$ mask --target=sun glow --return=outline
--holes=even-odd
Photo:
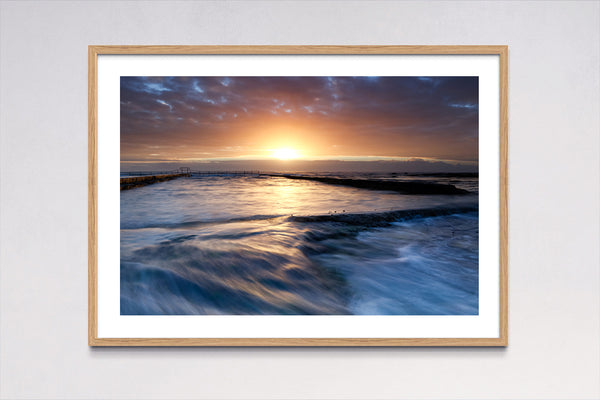
[[[272,156],[281,160],[285,160],[296,159],[296,158],[300,157],[300,155],[297,150],[289,148],[280,148],[274,150]]]

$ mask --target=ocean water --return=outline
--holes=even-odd
[[[173,180],[124,191],[120,193],[121,315],[244,314],[258,315],[305,314],[347,315],[478,315],[478,177],[442,175],[318,174],[341,178],[422,181],[450,184],[469,191],[467,195],[411,195],[341,186],[312,181],[270,176],[200,176]]]

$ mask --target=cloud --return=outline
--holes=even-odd
[[[150,158],[149,146],[157,146],[165,157],[180,158],[203,153],[212,154],[225,147],[242,146],[253,156],[258,156],[268,147],[287,140],[318,157],[359,156],[416,157],[476,161],[478,157],[478,77],[121,77],[121,156],[123,160]]]
[[[169,107],[169,108],[171,112],[173,111],[173,107],[171,105],[164,101],[163,100],[157,99],[156,102],[158,102],[158,103],[166,106]]]

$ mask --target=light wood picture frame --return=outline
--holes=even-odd
[[[88,47],[88,127],[89,131],[88,164],[88,345],[95,346],[508,346],[508,46],[187,46],[109,46],[93,45]],[[380,77],[438,77],[477,76],[479,100],[478,104],[450,104],[456,108],[478,108],[478,180],[486,179],[479,192],[476,230],[479,235],[476,257],[478,261],[477,310],[474,315],[421,315],[415,313],[404,315],[387,315],[379,314],[363,316],[315,315],[308,317],[296,315],[188,315],[122,314],[119,274],[120,211],[116,172],[120,167],[121,146],[119,129],[123,123],[120,110],[122,77],[224,77],[283,77],[372,76]],[[172,113],[173,105],[161,100],[153,100]],[[396,73],[395,68],[404,63],[412,65]],[[159,86],[156,93],[173,90]],[[349,64],[351,69],[341,71],[340,66]],[[421,73],[412,73],[419,65],[423,68]],[[187,174],[188,170],[182,169],[177,174]],[[351,332],[375,332],[366,335]],[[487,167],[483,168],[481,162],[485,158]],[[210,327],[211,336],[203,333]]]

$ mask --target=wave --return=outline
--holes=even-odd
[[[150,229],[170,229],[174,230],[179,229],[185,229],[217,224],[222,224],[254,221],[269,220],[283,217],[286,215],[255,215],[251,216],[219,219],[201,220],[190,221],[175,223],[152,224],[141,226],[121,226],[121,230]]]
[[[120,267],[121,302],[121,315],[150,315],[225,314],[235,315],[254,314],[348,314],[345,304],[349,295],[345,279],[334,271],[329,271],[312,262],[298,250],[276,251],[266,252],[261,249],[247,246],[215,247],[208,243],[183,244],[167,242],[139,249],[133,253],[131,259],[122,259]]]
[[[274,220],[280,218],[284,218],[289,222],[308,223],[331,222],[342,223],[350,225],[361,225],[365,227],[383,227],[387,226],[391,223],[405,221],[411,219],[460,214],[478,211],[478,205],[472,205],[470,206],[444,207],[437,207],[421,209],[399,210],[393,210],[382,212],[350,213],[339,213],[316,215],[257,215],[242,217],[219,219],[189,221],[177,223],[169,223],[145,225],[141,227],[137,226],[122,226],[121,230],[152,229],[167,229],[172,230],[193,228],[211,225],[259,221]]]
[[[477,315],[478,286],[477,217],[473,212],[455,213],[468,208],[456,209],[408,210],[370,215],[375,218],[402,212],[407,220],[386,227],[367,229],[363,226],[333,223],[299,224],[276,224],[273,229],[256,233],[244,227],[220,227],[222,233],[234,229],[229,237],[216,236],[213,232],[184,235],[121,252],[121,315],[184,315],[188,314],[269,315],[342,315],[346,314],[379,315]]]

